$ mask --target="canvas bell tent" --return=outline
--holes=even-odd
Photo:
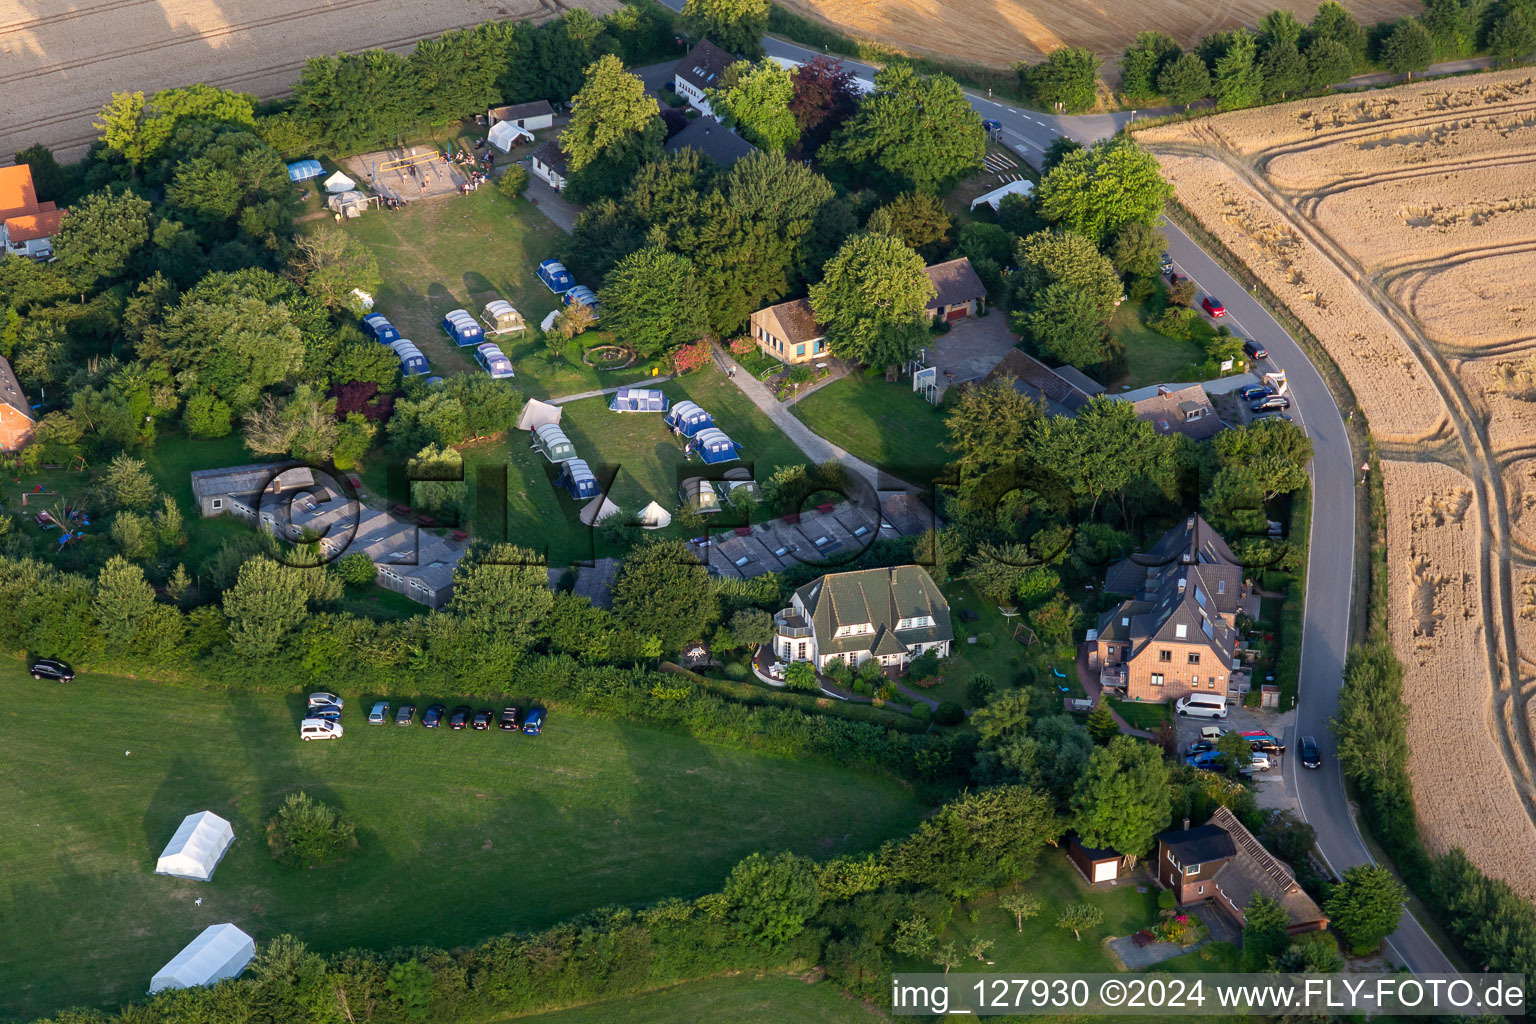
[[[670,400],[662,391],[652,389],[622,388],[613,395],[610,404],[610,410],[618,412],[666,412],[670,405]]]
[[[464,309],[456,309],[446,314],[442,322],[442,327],[460,348],[481,344],[484,340],[484,331],[480,324]]]
[[[716,464],[735,460],[739,457],[740,445],[718,428],[710,427],[700,431],[692,440],[693,446],[706,464]]]
[[[655,530],[664,528],[670,525],[672,521],[672,514],[657,502],[652,500],[640,512],[638,518],[639,525],[645,530]]]
[[[559,424],[564,407],[529,398],[520,413],[516,426],[517,430],[532,431],[547,424]]]
[[[553,463],[565,462],[578,457],[574,446],[559,426],[552,422],[535,427],[532,447]]]
[[[158,859],[155,874],[202,881],[210,881],[218,864],[234,839],[232,828],[228,821],[207,810],[186,816]]]
[[[212,984],[225,979],[237,977],[254,957],[255,945],[253,938],[231,923],[210,925],[153,976],[149,990],[151,994],[167,989],[187,988]]]
[[[520,332],[526,329],[526,322],[518,310],[507,301],[498,299],[487,303],[480,318],[492,334]]]
[[[415,345],[410,340],[401,338],[389,344],[401,361],[403,375],[418,375],[428,372],[429,365],[427,359]]]
[[[674,405],[665,417],[665,423],[686,437],[692,438],[703,429],[714,426],[714,422],[711,416],[694,402],[685,400]]]
[[[327,177],[322,186],[326,192],[332,194],[339,194],[348,192],[356,189],[356,182],[343,172],[338,171]]]
[[[597,479],[586,462],[578,458],[563,462],[557,481],[574,499],[588,499],[598,495],[599,491]]]
[[[587,504],[578,515],[579,520],[585,525],[590,526],[598,525],[613,517],[622,515],[622,510],[605,495],[599,495]]]

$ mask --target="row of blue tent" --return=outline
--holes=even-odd
[[[715,464],[739,459],[740,445],[717,427],[711,415],[691,400],[684,400],[672,406],[663,417],[666,424],[689,440],[688,451],[697,452],[706,464]]]
[[[442,322],[442,327],[459,347],[478,346],[485,341],[484,329],[476,319],[464,309],[455,309],[446,314]]]
[[[563,302],[567,305],[579,303],[587,306],[596,312],[598,308],[598,301],[595,292],[587,286],[576,284],[573,276],[561,261],[550,259],[540,263],[536,275],[553,293],[562,297]]]
[[[403,337],[400,331],[382,314],[373,313],[363,317],[362,324],[364,331],[380,343],[388,345],[395,353],[401,362],[402,373],[407,376],[426,374],[430,369],[429,362],[417,346],[411,341]]]

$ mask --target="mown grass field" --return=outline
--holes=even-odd
[[[860,1024],[887,1019],[885,1012],[842,993],[835,984],[826,981],[812,982],[782,975],[738,975],[692,982],[646,994],[517,1019],[542,1024],[608,1024],[620,1020],[628,1024],[677,1024],[681,1022],[736,1022],[740,1024]]]
[[[111,1005],[142,995],[153,972],[208,924],[232,921],[261,941],[291,931],[318,949],[467,944],[511,930],[540,928],[596,905],[700,894],[717,888],[734,862],[752,851],[786,849],[819,856],[866,848],[910,830],[925,808],[896,781],[706,745],[676,734],[554,711],[542,737],[365,725],[366,696],[347,692],[346,735],[341,741],[305,744],[296,738],[302,698],[231,694],[88,674],[65,686],[33,682],[17,662],[0,664],[0,821],[0,1017],[32,1018],[68,1005]],[[342,809],[358,822],[361,846],[348,862],[305,871],[281,868],[269,856],[260,827],[285,795],[301,789]],[[210,884],[153,876],[154,860],[184,815],[205,808],[231,820],[237,839]]]
[[[816,433],[862,459],[917,484],[925,485],[936,477],[953,457],[940,446],[947,440],[943,412],[912,392],[909,383],[886,383],[882,377],[855,375],[836,380],[788,407],[791,413]]]

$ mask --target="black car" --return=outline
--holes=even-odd
[[[1250,409],[1255,413],[1288,409],[1291,404],[1289,397],[1284,395],[1273,394],[1251,404]]]
[[[1300,746],[1300,758],[1302,766],[1309,769],[1318,769],[1321,765],[1321,756],[1315,738],[1311,736],[1306,736],[1301,739]]]
[[[1244,341],[1243,347],[1246,354],[1255,360],[1262,360],[1268,358],[1268,354],[1267,349],[1257,342],[1252,340]]]
[[[422,725],[427,728],[435,729],[441,726],[443,718],[446,712],[445,706],[441,704],[435,704],[428,707],[423,715],[422,721]]]
[[[403,704],[398,709],[395,716],[395,724],[398,726],[409,726],[413,724],[416,707],[412,704]]]
[[[39,680],[44,679],[66,682],[71,681],[75,676],[73,669],[66,663],[58,660],[45,658],[37,661],[30,670],[32,678]]]
[[[467,727],[472,711],[471,707],[464,705],[460,705],[455,708],[449,717],[448,722],[450,728],[454,730],[462,730]]]
[[[499,728],[504,731],[516,731],[519,727],[519,709],[514,706],[509,706],[504,708],[500,716],[499,723]]]
[[[523,733],[528,735],[535,736],[540,734],[545,715],[545,708],[535,707],[529,710],[522,726]]]
[[[474,713],[472,721],[472,727],[474,730],[481,731],[490,729],[494,718],[494,712],[490,709],[481,709]]]

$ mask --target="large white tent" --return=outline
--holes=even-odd
[[[337,171],[324,180],[323,186],[326,192],[334,194],[344,193],[356,189],[356,182],[343,172]]]
[[[672,522],[672,514],[657,502],[652,500],[639,513],[639,523],[644,529],[651,530],[664,528]]]
[[[532,142],[534,138],[533,133],[511,121],[501,120],[492,125],[488,133],[488,141],[502,151],[507,152],[522,139]]]
[[[216,868],[235,836],[229,822],[209,811],[203,811],[186,816],[157,861],[156,874],[203,881],[210,881]]]
[[[529,398],[524,406],[516,425],[517,429],[530,431],[549,423],[559,424],[564,407]]]
[[[622,510],[605,495],[600,495],[584,506],[577,516],[584,525],[593,526],[601,523],[610,517],[621,514]]]
[[[151,994],[165,989],[201,986],[238,976],[254,956],[255,944],[253,938],[231,923],[210,925],[154,975],[149,990]]]

